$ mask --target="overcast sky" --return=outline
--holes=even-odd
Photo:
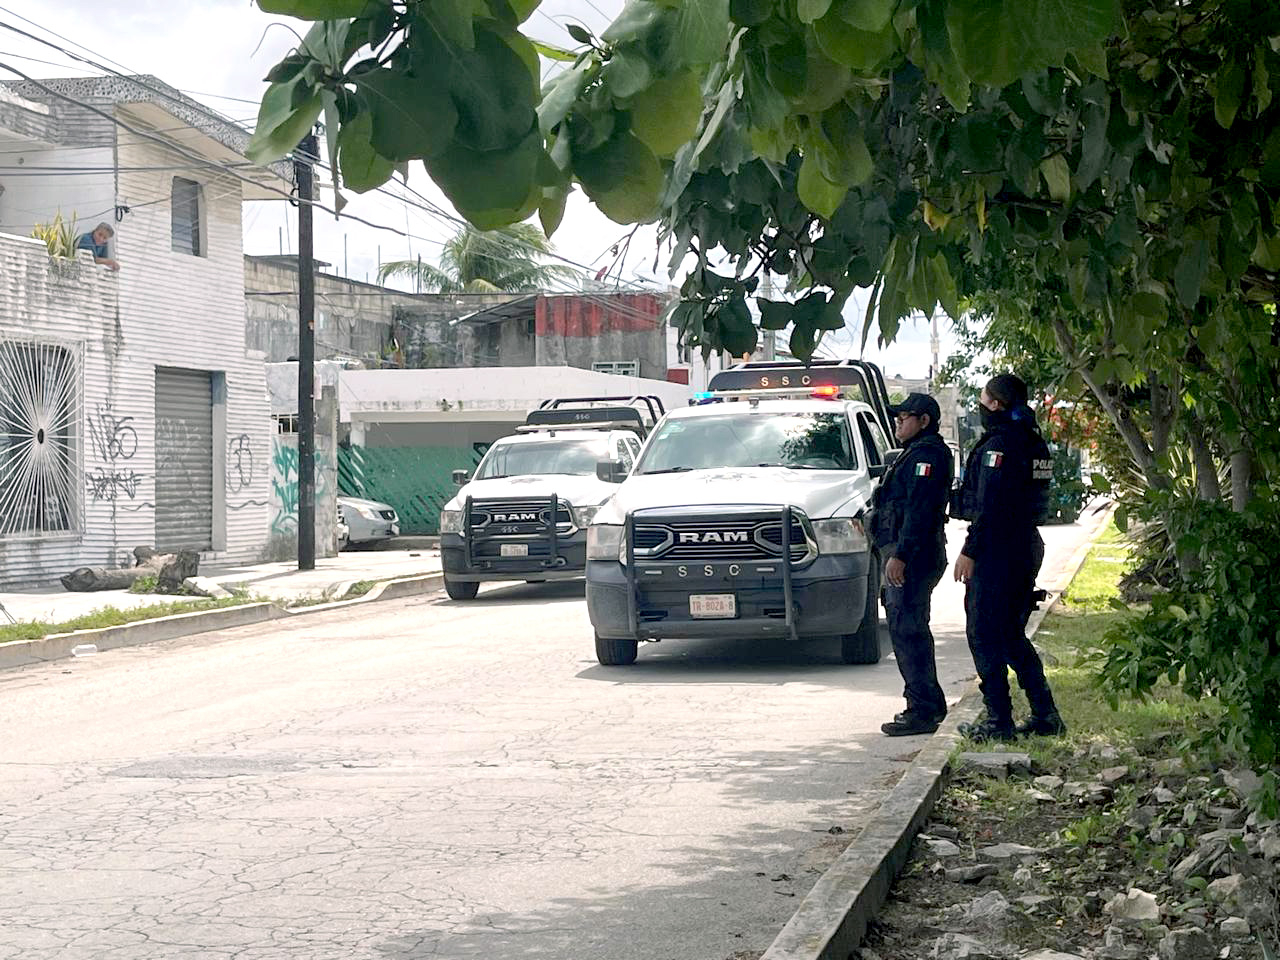
[[[227,116],[252,126],[266,73],[296,42],[297,21],[266,16],[249,0],[0,0],[0,24],[16,26],[119,71],[153,74]],[[456,225],[383,194],[351,196],[348,212],[411,235],[413,239],[319,213],[316,224],[316,256],[332,264],[331,272],[372,280],[379,259],[433,258]],[[613,259],[608,250],[629,231],[606,219],[578,191],[570,200],[563,223],[553,239],[560,254],[577,263],[597,269]],[[532,37],[571,47],[564,24],[578,21],[598,34],[623,6],[623,0],[545,0],[524,28]],[[245,209],[245,252],[263,254],[295,250],[296,212],[283,201],[249,203]],[[0,63],[7,62],[36,78],[102,73],[35,41],[0,28]],[[925,377],[930,360],[928,324],[906,325],[895,344],[882,351],[869,344],[866,358],[877,360],[889,375]],[[665,280],[665,255],[654,274],[656,233],[644,227],[633,242],[622,276]],[[429,180],[420,164],[413,164],[408,185],[451,211],[448,203]],[[858,338],[848,334],[828,344],[838,355],[858,355]],[[851,322],[860,324],[866,301],[856,296],[845,311]],[[943,322],[943,361],[950,342]],[[326,190],[322,200],[332,206],[332,192]]]

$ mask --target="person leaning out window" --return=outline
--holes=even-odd
[[[114,234],[114,230],[109,224],[102,222],[90,233],[86,233],[79,236],[76,242],[76,250],[84,249],[92,251],[95,263],[105,266],[114,271],[119,271],[119,263],[108,255],[108,242]]]

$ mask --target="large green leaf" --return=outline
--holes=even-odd
[[[473,49],[475,40],[474,25],[475,5],[474,0],[433,0],[430,4],[423,5],[420,9],[420,14],[440,35],[446,41],[454,45],[468,50]]]
[[[585,61],[572,68],[561,72],[547,84],[537,111],[539,124],[544,133],[548,134],[565,119],[593,76],[594,68]]]
[[[680,8],[674,34],[671,39],[672,51],[678,65],[695,65],[709,63],[719,59],[724,55],[729,39],[729,0],[685,0]]]
[[[783,330],[791,323],[795,308],[790,301],[774,301],[761,297],[756,300],[760,313],[760,327],[765,330]]]
[[[1061,154],[1054,154],[1041,162],[1040,171],[1043,176],[1051,198],[1056,201],[1065,203],[1070,199],[1071,187],[1070,171],[1066,158]]]
[[[852,84],[852,74],[848,66],[829,57],[816,41],[810,38],[807,44],[806,59],[805,84],[800,96],[795,98],[793,104],[795,112],[816,114],[823,112],[841,100]]]
[[[359,17],[371,6],[385,5],[385,0],[257,0],[258,5],[264,13],[288,16],[308,20],[330,20]]]
[[[637,50],[622,47],[616,50],[602,70],[602,78],[613,95],[618,98],[627,99],[642,91],[650,84],[652,77],[651,67],[644,55]]]
[[[255,129],[245,153],[246,157],[255,163],[268,163],[282,158],[292,151],[311,129],[322,111],[322,101],[319,95],[306,96],[297,106],[292,105],[301,77],[286,84],[273,84],[266,93],[261,104]]]
[[[645,39],[653,28],[660,22],[664,15],[663,8],[650,0],[629,0],[622,12],[601,36],[604,41],[615,44],[639,41]]]
[[[545,188],[538,210],[540,223],[544,234],[549,238],[556,232],[563,218],[570,188],[566,185]]]
[[[446,150],[424,160],[431,176],[461,214],[481,229],[491,229],[527,218],[537,207],[542,195],[542,187],[538,180],[539,163],[543,153],[541,132],[533,124],[526,136],[513,150],[475,151],[455,141]]]
[[[1175,289],[1182,305],[1191,310],[1200,299],[1202,285],[1208,272],[1209,260],[1209,247],[1208,240],[1203,230],[1194,229],[1187,232],[1183,239],[1183,251],[1174,270]]]
[[[512,32],[505,36],[492,26],[477,25],[475,50],[469,51],[439,43],[424,42],[415,52],[414,69],[448,88],[458,114],[455,138],[466,148],[478,151],[501,150],[519,144],[535,121],[536,86],[524,54],[513,48],[512,43],[529,44]],[[537,54],[530,49],[535,64]]]
[[[1222,66],[1215,78],[1214,85],[1214,111],[1217,122],[1225,129],[1230,129],[1244,98],[1247,73],[1245,65],[1237,60],[1230,60]]]
[[[832,5],[832,0],[797,0],[797,12],[800,20],[805,23],[811,23],[825,15]]]
[[[338,165],[344,183],[352,190],[362,193],[380,186],[390,178],[394,169],[394,164],[373,147],[370,140],[373,128],[372,117],[368,112],[361,112],[355,119],[343,125],[338,138]]]
[[[626,224],[650,220],[656,215],[663,184],[662,168],[651,150],[634,135],[627,133],[610,140],[598,149],[574,158],[574,171],[590,198],[605,215],[616,222]]]
[[[813,28],[817,43],[823,53],[837,63],[864,74],[876,73],[897,50],[898,40],[891,25],[876,33],[855,28],[833,11],[815,23]]]
[[[835,11],[839,17],[857,29],[873,33],[877,33],[885,29],[891,21],[894,11],[898,4],[898,0],[838,0]]]
[[[1094,46],[1113,34],[1120,23],[1118,0],[966,0],[947,4],[947,28],[961,67],[974,82],[995,87],[1006,86],[1025,74],[1046,66],[1062,64],[1069,52]]]
[[[452,140],[458,119],[458,114],[447,92],[430,77],[418,77],[401,70],[385,68],[356,75],[355,81],[365,100],[371,119],[371,141],[374,149],[394,163],[431,156],[446,148]]]
[[[758,341],[758,332],[753,322],[743,291],[739,290],[716,311],[715,317],[719,324],[721,341],[725,351],[734,357],[747,357],[755,348]]]
[[[630,105],[632,132],[638,137],[659,157],[669,157],[695,135],[703,108],[703,102],[700,83],[691,71],[683,70],[658,80],[637,95]]]
[[[833,183],[822,174],[820,161],[816,156],[810,155],[805,157],[801,165],[797,185],[798,198],[810,210],[825,218],[830,218],[848,193],[848,187]]]

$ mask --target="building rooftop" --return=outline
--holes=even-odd
[[[278,197],[277,189],[287,191],[293,185],[292,164],[283,160],[264,167],[251,164],[244,156],[252,131],[151,75],[99,77],[55,78],[0,83],[0,93],[25,101],[25,106],[46,105],[54,121],[51,135],[55,143],[67,143],[75,134],[58,120],[76,112],[100,110],[127,125],[163,141],[176,149],[193,153],[232,170],[259,186],[246,185],[246,199]]]

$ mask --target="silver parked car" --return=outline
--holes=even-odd
[[[367,543],[398,536],[400,532],[399,518],[394,508],[385,503],[352,497],[340,496],[338,500],[339,549],[351,544]],[[346,540],[342,542],[342,527],[346,527]]]

